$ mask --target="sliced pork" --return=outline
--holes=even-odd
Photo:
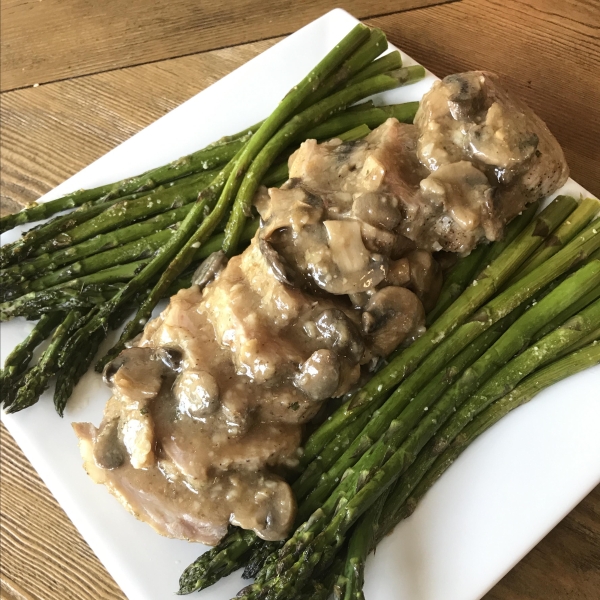
[[[314,418],[326,400],[350,393],[383,358],[424,331],[425,313],[435,306],[443,282],[442,269],[433,255],[438,249],[466,254],[480,241],[500,238],[505,224],[529,202],[555,190],[568,176],[561,150],[541,121],[500,89],[494,76],[476,72],[447,77],[425,96],[413,126],[390,119],[363,139],[351,143],[306,141],[289,160],[290,179],[279,189],[261,190],[255,201],[262,223],[248,250],[228,261],[222,253],[215,253],[197,270],[192,287],[177,294],[159,317],[148,323],[141,338],[106,367],[105,380],[113,392],[100,425],[74,424],[86,470],[94,480],[105,485],[130,512],[167,536],[215,545],[232,524],[251,529],[266,540],[283,540],[294,522],[296,503],[284,474],[298,462],[304,424]]]

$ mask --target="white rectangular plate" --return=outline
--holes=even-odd
[[[425,498],[413,516],[398,527],[369,560],[366,576],[366,595],[369,600],[475,600],[482,596],[586,495],[600,480],[600,368],[593,368],[554,386],[506,418],[472,445]],[[165,600],[173,598],[182,569],[206,549],[201,545],[163,538],[128,514],[104,488],[94,484],[83,470],[71,421],[89,421],[98,424],[109,393],[96,373],[88,373],[77,387],[64,420],[56,416],[49,391],[36,406],[15,415],[3,415],[3,421],[62,507],[130,600]],[[76,189],[93,187],[142,172],[193,151],[227,134],[234,133],[268,116],[283,95],[315,65],[358,21],[338,8],[285,39],[163,117],[47,194],[42,200],[49,200]],[[3,357],[31,330],[31,323],[18,319],[1,325],[1,353]],[[382,95],[381,102],[418,101],[436,78],[430,73],[423,82]],[[223,600],[231,598],[245,583],[235,575],[198,595],[203,600]],[[561,192],[579,195],[587,192],[570,180]],[[2,242],[13,240],[17,232],[2,235]],[[416,64],[404,54],[405,64]]]

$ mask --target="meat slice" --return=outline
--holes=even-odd
[[[362,140],[346,143],[335,140],[320,144],[313,140],[305,141],[289,161],[290,180],[279,190],[269,190],[270,202],[260,199],[259,206],[264,223],[259,233],[264,254],[269,254],[272,264],[276,261],[273,251],[280,257],[281,270],[285,271],[285,282],[319,289],[335,295],[354,294],[373,290],[384,281],[388,268],[388,258],[393,255],[401,236],[397,230],[408,207],[419,203],[419,181],[429,172],[418,160],[416,153],[417,131],[413,126],[390,119]]]
[[[449,76],[437,82],[423,98],[415,119],[419,134],[417,153],[420,160],[431,172],[421,183],[421,204],[417,220],[421,225],[411,232],[403,226],[403,231],[422,248],[468,253],[481,239],[496,240],[502,237],[504,225],[522,211],[528,203],[550,195],[565,183],[568,177],[568,168],[561,148],[544,123],[527,106],[511,95],[500,85],[498,76],[488,72],[474,71]],[[424,231],[425,244],[419,239]]]
[[[280,540],[291,526],[295,513],[295,501],[289,485],[277,476],[260,473],[235,471],[218,474],[208,484],[192,486],[172,463],[164,460],[146,470],[135,469],[128,460],[115,469],[106,469],[98,466],[94,458],[97,442],[98,431],[90,424],[73,424],[86,470],[95,483],[104,484],[132,515],[152,526],[160,535],[213,545],[224,536],[230,523],[254,531],[262,538],[268,540]]]

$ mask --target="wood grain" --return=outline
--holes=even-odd
[[[91,0],[3,0],[1,7],[1,89],[6,90],[78,76],[230,46],[289,33],[295,31],[338,5],[360,18],[432,5],[449,0],[349,0],[333,3],[329,0],[306,0],[290,3],[273,0],[237,0],[233,2],[216,2],[208,0],[155,0],[150,3],[146,0],[105,0],[98,2]]]
[[[0,105],[0,160],[2,164],[2,176],[0,182],[0,209],[7,213],[34,201],[59,183],[186,100],[277,42],[279,38],[166,61],[59,82],[34,88],[3,93]]]
[[[596,0],[465,0],[461,2],[375,18],[369,22],[381,26],[393,42],[440,75],[472,68],[483,68],[500,72],[510,88],[520,94],[548,123],[565,148],[574,178],[600,196],[600,173],[598,169],[600,129],[600,41],[600,10]],[[0,121],[1,201],[3,207],[28,203],[163,114],[274,43],[270,40],[128,68],[2,94]],[[4,429],[0,430],[0,526],[2,594],[11,600],[50,600],[93,598],[122,600],[124,596],[74,528]],[[600,490],[599,486],[486,596],[484,600],[598,600],[600,585]],[[21,10],[32,10],[30,2],[20,2]],[[4,0],[3,6],[17,7],[15,0]],[[289,30],[297,28],[295,21],[288,24]]]
[[[39,600],[80,600],[86,598],[101,600],[125,599],[124,596],[46,488],[10,435],[2,424],[1,428],[0,475],[2,482],[2,493],[0,497],[0,533],[3,547],[1,568],[4,591],[16,600]]]

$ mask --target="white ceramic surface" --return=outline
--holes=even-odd
[[[556,385],[507,417],[473,444],[430,492],[412,517],[400,525],[368,561],[365,593],[370,600],[474,600],[480,597],[570,511],[600,480],[600,367],[596,367]],[[77,387],[64,419],[57,418],[48,392],[35,407],[14,415],[3,415],[3,421],[56,498],[130,600],[166,600],[173,597],[181,570],[205,549],[201,546],[163,538],[128,514],[104,488],[94,484],[84,473],[70,421],[91,421],[98,425],[108,393],[95,373],[88,373]],[[352,16],[337,8],[281,42],[178,107],[47,194],[46,201],[78,188],[96,186],[144,171],[202,147],[220,137],[240,130],[267,116],[282,96],[357,22]],[[1,353],[3,357],[31,330],[31,324],[19,319],[1,325]],[[423,82],[382,95],[384,102],[400,102],[419,99],[435,78],[430,74]],[[242,586],[242,580],[235,575],[195,597],[205,600],[230,599]],[[574,195],[585,191],[571,180],[564,189]],[[15,238],[15,231],[2,236],[3,243]],[[405,64],[415,64],[405,55]]]

